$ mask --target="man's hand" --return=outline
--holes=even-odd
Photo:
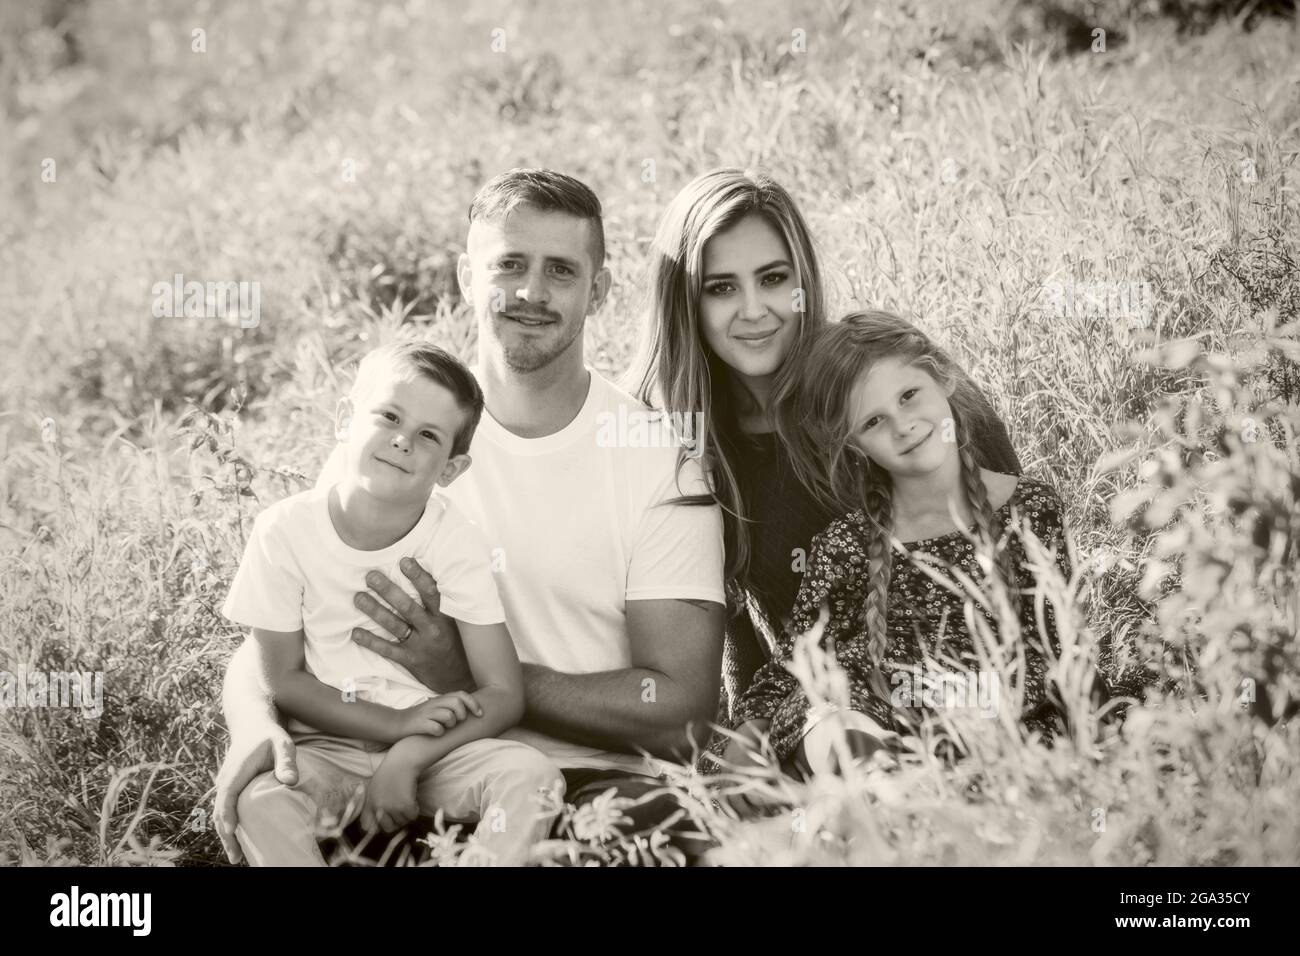
[[[438,736],[467,719],[470,714],[481,717],[483,713],[482,708],[472,694],[464,691],[457,691],[450,694],[437,696],[421,703],[401,710],[401,736],[429,735]]]
[[[368,831],[373,831],[377,827],[386,832],[391,832],[412,822],[418,816],[417,783],[420,771],[418,766],[393,754],[390,750],[372,777],[367,787],[366,799],[361,816],[362,826]]]
[[[266,721],[263,731],[256,735],[247,733],[233,739],[216,777],[216,790],[214,820],[218,835],[231,863],[239,863],[244,856],[235,836],[237,822],[237,799],[244,789],[258,774],[274,769],[277,780],[288,787],[296,784],[298,779],[295,746],[287,732],[277,724]]]
[[[406,558],[401,563],[402,571],[413,584],[421,598],[421,602],[414,601],[396,584],[379,571],[371,571],[365,582],[386,601],[386,605],[367,592],[359,592],[354,599],[357,606],[393,637],[390,641],[361,628],[353,629],[351,636],[355,642],[406,668],[425,686],[449,690],[473,690],[475,685],[464,653],[455,621],[440,612],[440,596],[434,579],[414,559]],[[408,639],[397,643],[407,632],[407,624],[412,628]]]

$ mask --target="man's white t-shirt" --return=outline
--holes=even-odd
[[[649,409],[589,368],[590,384],[585,403],[572,421],[558,432],[541,438],[522,438],[506,430],[485,411],[470,448],[472,466],[443,492],[477,524],[489,546],[491,564],[521,661],[581,675],[632,666],[626,610],[628,600],[692,599],[723,603],[723,529],[719,507],[659,503],[706,490],[698,462],[689,458],[677,477],[678,448],[664,439],[665,431],[641,427]],[[559,766],[656,771],[643,757],[605,751],[517,727],[502,735],[528,743],[548,754]],[[336,455],[327,464],[321,482],[340,464]]]
[[[376,628],[372,619],[353,604],[356,592],[366,590],[365,577],[371,569],[384,573],[418,601],[419,595],[398,564],[407,555],[420,561],[439,581],[443,612],[457,621],[481,626],[505,621],[483,536],[454,503],[435,491],[414,528],[395,544],[378,551],[356,550],[340,540],[328,511],[328,492],[333,483],[321,483],[315,488],[274,503],[257,516],[240,565],[222,609],[223,616],[241,625],[283,632],[304,631],[306,667],[319,681],[342,690],[354,690],[357,698],[396,708],[410,707],[432,697],[437,689],[425,687],[405,668],[350,640],[353,627]],[[300,722],[291,721],[291,730],[310,729]]]

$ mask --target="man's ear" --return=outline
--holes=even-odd
[[[593,315],[600,309],[612,286],[612,274],[608,267],[601,267],[592,283],[592,293],[586,315]]]
[[[460,291],[463,299],[472,304],[471,290],[472,286],[472,272],[468,253],[461,253],[458,259],[457,266],[457,278]]]
[[[449,458],[437,480],[438,486],[447,487],[468,469],[471,463],[471,456],[462,454]]]
[[[348,432],[354,413],[354,407],[350,398],[345,396],[339,399],[336,407],[335,424],[335,436],[337,441],[346,441],[348,437]]]

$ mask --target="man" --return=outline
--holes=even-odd
[[[478,325],[479,369],[487,409],[469,452],[473,466],[447,492],[483,530],[490,545],[509,628],[524,666],[526,709],[522,723],[507,735],[540,748],[564,770],[570,802],[581,804],[614,787],[622,796],[641,797],[658,788],[655,763],[641,754],[683,760],[705,744],[718,701],[724,609],[722,524],[718,507],[673,501],[705,490],[697,463],[666,443],[609,442],[610,424],[645,415],[645,408],[584,365],[584,319],[599,310],[609,290],[600,203],[590,189],[573,178],[547,170],[511,170],[484,186],[471,204],[467,252],[459,258],[458,280]],[[357,629],[352,639],[407,667],[422,683],[445,690],[473,688],[454,623],[438,612],[437,585],[419,565],[403,569],[423,599],[418,604],[383,576],[372,572],[356,602],[391,639]],[[247,643],[231,659],[222,699],[232,743],[218,777],[216,822],[231,862],[242,857],[234,835],[238,794],[254,776],[271,768],[284,785],[297,782],[292,739],[279,724]],[[662,796],[630,810],[634,832],[650,827],[677,808]]]

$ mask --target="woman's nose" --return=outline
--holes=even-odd
[[[751,290],[743,294],[741,313],[740,317],[743,319],[756,319],[761,318],[765,310],[756,292]]]

